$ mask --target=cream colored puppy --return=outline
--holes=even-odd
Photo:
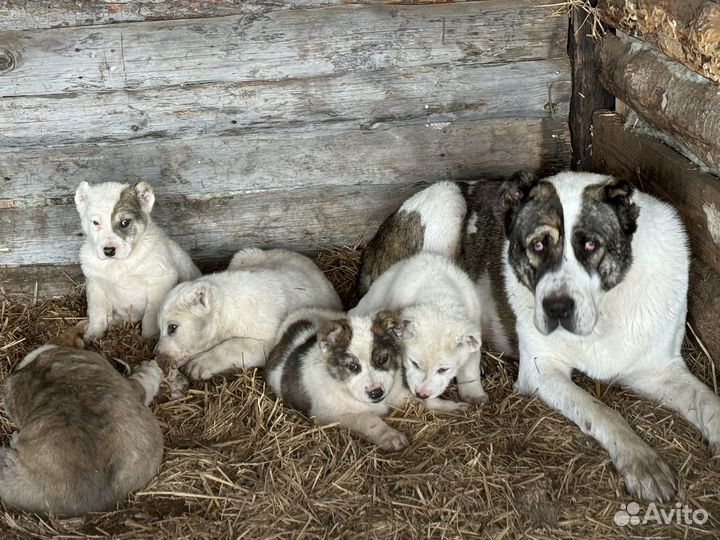
[[[143,336],[158,335],[157,314],[164,297],[177,283],[199,277],[200,273],[188,255],[153,222],[150,216],[155,199],[152,187],[146,181],[133,185],[110,182],[92,185],[82,181],[76,190],[75,201],[85,237],[80,253],[81,266],[86,279],[86,287],[89,323],[84,337],[88,339],[102,337],[113,319],[141,320]]]
[[[282,321],[289,313],[303,307],[315,306],[330,309],[341,309],[341,302],[333,287],[314,263],[303,255],[286,250],[262,250],[251,248],[237,252],[226,271],[206,276],[191,282],[180,284],[169,293],[160,310],[159,321],[161,334],[156,352],[169,358],[179,367],[185,365],[187,374],[193,379],[207,379],[216,374],[233,369],[263,366],[267,355],[275,344],[276,335]]]

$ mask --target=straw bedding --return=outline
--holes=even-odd
[[[284,408],[264,383],[261,369],[194,384],[186,398],[153,406],[166,436],[164,464],[158,476],[142,491],[129,497],[116,511],[70,520],[12,512],[0,506],[0,537],[114,538],[362,538],[551,537],[580,538],[638,537],[717,537],[720,533],[720,458],[711,459],[699,433],[683,419],[652,403],[639,400],[626,391],[578,378],[579,384],[625,416],[643,439],[658,451],[678,476],[680,502],[708,511],[711,519],[702,526],[652,524],[620,527],[612,521],[621,504],[632,502],[604,450],[569,422],[537,400],[516,395],[512,389],[516,366],[495,355],[485,354],[485,385],[492,403],[462,416],[436,416],[413,405],[394,413],[388,422],[411,437],[411,447],[399,453],[387,454],[336,426],[317,427],[301,414]],[[27,308],[3,293],[0,297],[0,381],[24,355],[85,315],[84,293],[80,287],[72,296]],[[138,324],[116,325],[101,343],[107,352],[134,364],[150,357],[153,343],[141,337]],[[359,256],[357,248],[323,251],[316,258],[346,301],[350,298]],[[692,371],[711,385],[714,378],[712,363],[689,338],[684,351]],[[0,444],[8,445],[12,426],[0,413]]]

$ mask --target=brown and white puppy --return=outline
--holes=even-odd
[[[381,312],[374,317],[360,316],[348,316],[341,312],[311,308],[292,313],[281,326],[278,343],[269,355],[266,365],[266,378],[274,392],[290,406],[314,417],[319,424],[339,423],[385,450],[396,451],[405,448],[409,442],[404,435],[388,426],[380,417],[389,413],[390,405],[400,397],[403,404],[407,391],[403,390],[402,377],[396,377],[401,364],[402,346],[398,336],[402,333],[403,323],[394,312]]]
[[[363,250],[362,260],[358,283],[358,291],[361,296],[365,294],[376,279],[395,263],[421,252],[429,252],[441,254],[452,260],[458,255],[462,237],[462,225],[466,212],[466,202],[457,184],[442,180],[409,197],[401,206],[382,223],[375,235]]]
[[[157,314],[165,294],[178,283],[199,277],[200,273],[187,254],[154,223],[150,216],[155,200],[152,187],[146,181],[133,185],[110,182],[92,185],[82,181],[76,190],[75,201],[85,237],[80,253],[81,264],[86,280],[89,324],[85,334],[86,339],[102,337],[112,319],[141,320],[143,336],[153,336],[159,333]]]
[[[0,447],[0,499],[10,507],[24,511],[72,516],[111,509],[131,492],[144,487],[159,470],[163,449],[163,440],[159,424],[147,406],[157,393],[162,375],[155,362],[144,362],[128,379],[119,374],[102,354],[49,343],[28,354],[6,381],[4,387],[4,406],[10,419],[18,430],[12,436],[10,447]],[[76,345],[82,344],[76,340],[68,340]]]

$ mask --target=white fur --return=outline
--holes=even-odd
[[[156,351],[173,359],[180,366],[187,363],[188,374],[195,379],[207,379],[218,373],[232,369],[262,366],[275,341],[278,328],[288,313],[303,307],[315,306],[331,309],[339,309],[341,304],[336,292],[317,266],[308,257],[285,250],[262,250],[250,248],[236,254],[227,271],[205,276],[194,281],[178,285],[167,296],[159,313],[160,339]],[[171,324],[179,326],[172,335],[168,332]]]
[[[584,302],[594,308],[595,316],[584,322],[582,335],[573,334],[561,327],[546,336],[536,327],[538,305],[536,296],[518,281],[507,260],[507,243],[505,251],[505,275],[508,298],[516,315],[520,354],[520,368],[516,388],[520,392],[539,395],[544,401],[561,412],[606,448],[631,494],[641,499],[668,500],[674,492],[674,481],[669,469],[656,453],[638,437],[621,416],[576,386],[570,379],[572,370],[577,369],[591,377],[605,381],[616,381],[679,412],[700,429],[716,454],[720,449],[720,398],[688,372],[680,353],[685,324],[689,258],[686,234],[674,208],[644,193],[635,193],[634,200],[640,209],[637,230],[632,240],[633,263],[622,281],[609,291],[601,291],[586,274],[578,273],[574,252],[566,247],[564,266],[557,274],[573,279]],[[555,187],[562,203],[565,220],[565,237],[570,239],[573,222],[578,213],[581,192],[588,185],[602,182],[606,177],[590,174],[564,173],[549,179]]]
[[[85,339],[101,337],[113,319],[142,320],[142,332],[145,337],[158,334],[157,312],[166,293],[177,283],[198,277],[200,273],[188,255],[151,220],[149,215],[154,203],[154,196],[150,185],[143,182],[137,185],[138,195],[142,200],[143,210],[147,215],[147,225],[130,243],[113,233],[110,219],[121,191],[129,185],[111,182],[91,186],[83,181],[77,188],[75,199],[85,237],[80,253],[80,261],[86,280],[89,325],[85,333]],[[104,247],[116,247],[116,255],[110,259],[103,254]]]
[[[458,255],[462,236],[462,226],[466,211],[466,203],[458,185],[453,182],[442,181],[434,184],[415,194],[404,202],[400,208],[401,211],[416,212],[420,215],[421,222],[424,227],[423,251],[442,254],[452,259]]]
[[[405,351],[404,365],[406,380],[411,392],[422,398],[435,398],[443,392],[453,378],[457,376],[460,396],[465,401],[473,403],[487,403],[488,397],[480,380],[480,329],[481,305],[474,285],[468,276],[446,257],[432,253],[422,253],[397,263],[380,276],[351,313],[371,313],[383,309],[401,309],[403,318],[410,320],[404,337]]]

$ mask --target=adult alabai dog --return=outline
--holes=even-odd
[[[647,194],[634,190],[629,183],[606,175],[565,172],[545,179],[519,173],[494,192],[479,182],[471,196],[462,264],[479,280],[478,285],[490,288],[505,279],[505,296],[486,291],[486,295],[495,299],[496,342],[517,340],[520,363],[516,391],[537,396],[578,425],[583,432],[593,437],[606,449],[631,494],[640,500],[670,501],[675,492],[674,476],[661,457],[633,431],[621,415],[584,391],[571,380],[572,370],[579,370],[590,377],[607,382],[617,382],[680,413],[700,430],[716,456],[720,450],[720,398],[689,372],[681,355],[687,304],[689,253],[687,236],[675,209]],[[508,303],[515,320],[515,332],[503,325]],[[498,242],[497,235],[504,230],[504,239]],[[502,267],[502,275],[492,271]]]

